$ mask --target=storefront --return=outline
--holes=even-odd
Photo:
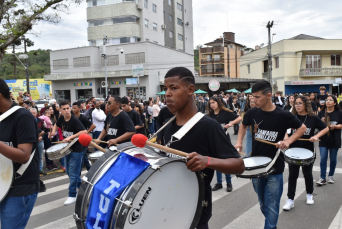
[[[326,92],[333,93],[338,93],[338,87],[334,87],[335,81],[333,80],[310,80],[306,81],[286,81],[284,82],[285,86],[285,94],[290,95],[288,94],[293,94],[298,93],[296,94],[303,93],[320,93],[319,89],[322,85],[326,88]]]

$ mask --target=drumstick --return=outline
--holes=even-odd
[[[79,139],[80,144],[86,147],[88,147],[90,145],[105,153],[107,152],[106,150],[95,143],[93,142],[91,136],[85,133],[80,135],[78,141]]]
[[[304,139],[300,138],[296,140],[305,141],[310,141],[310,139]],[[319,141],[321,140],[316,140]]]
[[[53,144],[58,144],[65,143],[67,142],[60,141],[58,142],[50,142]],[[70,142],[69,140],[68,142]]]
[[[274,146],[279,145],[277,143],[273,143],[268,141],[256,138],[254,139],[257,141],[262,142],[267,144],[274,145]]]
[[[109,143],[105,141],[97,140],[101,143],[103,143],[107,144]],[[92,141],[95,141],[95,139],[92,139]]]

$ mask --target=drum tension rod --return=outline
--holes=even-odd
[[[93,186],[95,185],[89,182],[87,177],[85,176],[83,176],[82,179],[83,181],[91,185],[92,186]]]
[[[78,217],[78,216],[75,212],[73,215],[74,220],[82,222],[85,222],[85,220]]]

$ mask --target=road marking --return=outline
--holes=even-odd
[[[57,192],[65,190],[67,190],[69,186],[69,182],[68,184],[65,184],[51,188],[47,188],[47,191],[46,192],[42,192],[38,194],[38,198],[43,196],[51,194]]]
[[[44,225],[36,228],[34,229],[49,229],[70,228],[75,227],[75,219],[74,221],[73,216],[70,216],[63,218],[50,223]]]
[[[228,229],[254,228],[263,228],[264,226],[265,217],[264,216],[261,212],[259,203],[258,203],[251,208],[233,221],[224,227],[222,228],[224,229]],[[300,177],[297,181],[297,186],[295,199],[297,199],[297,197],[301,195],[301,193],[305,191],[305,186],[304,179]],[[280,205],[280,210],[279,215],[283,212],[282,208],[285,203],[287,200],[287,195],[284,195],[284,193],[287,193],[288,185],[288,183],[285,183],[283,187],[283,194],[281,198]]]
[[[50,179],[44,181],[44,184],[48,184],[51,183],[65,179],[68,179],[68,176],[66,175],[64,175],[62,176]],[[81,175],[85,175],[88,171],[85,170],[81,172]]]
[[[233,192],[242,187],[251,181],[250,180],[250,179],[241,178],[237,178],[236,176],[232,178]],[[223,188],[219,190],[212,192],[212,201],[213,203],[223,197],[231,193],[229,192],[227,192],[226,189],[225,181],[223,181]],[[215,177],[213,180],[216,179]]]
[[[64,202],[66,201],[67,197],[66,197],[59,199],[37,206],[34,207],[32,212],[31,217],[39,214],[53,210],[64,206]]]
[[[313,171],[318,172],[320,172],[321,171],[320,166],[313,166]],[[336,168],[335,171],[335,173],[339,173],[338,174],[342,173],[342,168]],[[327,167],[327,171],[331,170],[329,169],[331,168]]]
[[[334,219],[330,225],[328,229],[342,229],[342,206],[337,213]]]

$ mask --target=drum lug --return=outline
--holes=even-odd
[[[115,199],[125,205],[130,208],[132,208],[132,204],[131,206],[132,202],[132,201],[129,200],[123,201],[117,198],[115,198]]]
[[[151,168],[155,170],[159,170],[161,172],[162,171],[161,166],[155,165],[151,165]]]
[[[87,177],[85,176],[83,176],[82,179],[84,182],[90,184],[92,186],[93,186],[95,185],[89,182]]]
[[[75,212],[73,215],[74,220],[82,222],[83,222],[85,221],[80,218],[78,216]]]
[[[208,205],[208,201],[202,201],[202,207],[207,207]]]

